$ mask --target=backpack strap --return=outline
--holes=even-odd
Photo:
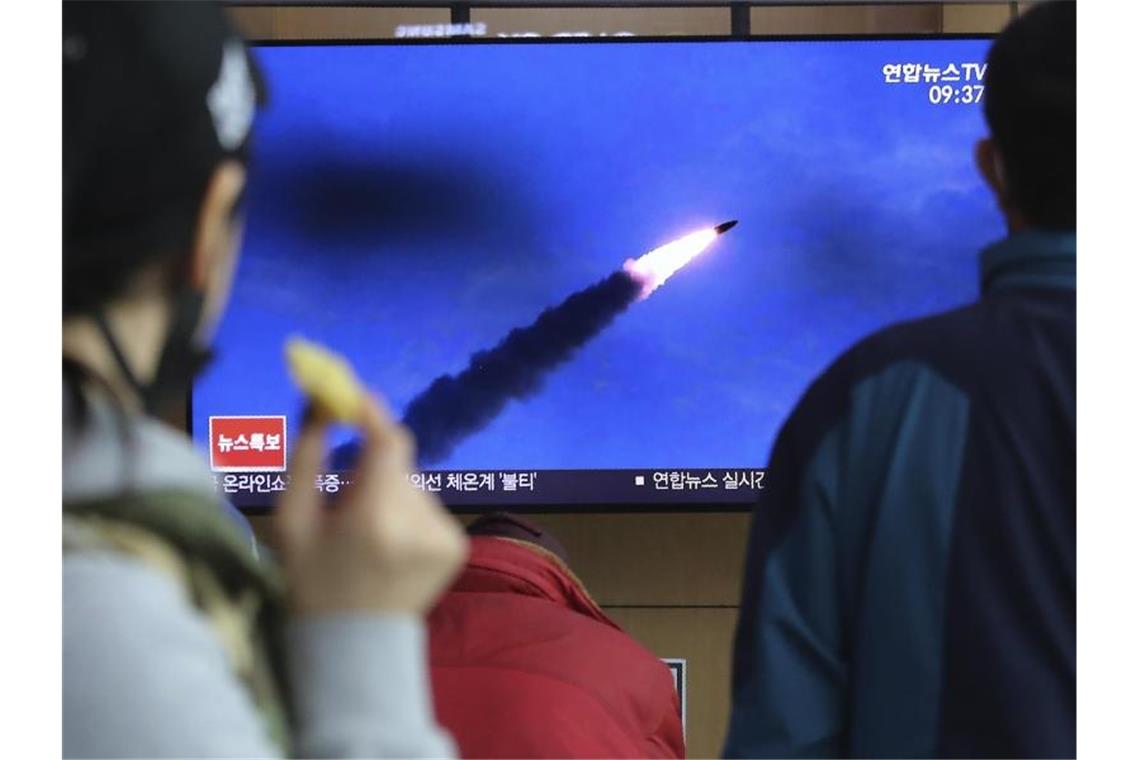
[[[279,572],[270,563],[258,562],[240,530],[232,524],[218,504],[204,495],[182,492],[158,492],[64,505],[63,553],[108,552],[131,557],[173,580],[210,626],[222,646],[234,675],[246,686],[264,718],[271,735],[284,748],[288,747],[290,719],[283,642],[284,613]]]
[[[63,521],[63,554],[90,552],[109,552],[131,556],[174,580],[179,587],[186,588],[189,584],[189,570],[185,562],[174,547],[153,533],[129,523],[90,516],[69,515],[65,513]]]

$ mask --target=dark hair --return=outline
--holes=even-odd
[[[512,539],[534,544],[557,556],[565,564],[569,565],[569,555],[562,543],[550,532],[534,522],[517,515],[505,512],[497,512],[481,516],[467,527],[467,534],[473,536],[487,536]]]
[[[145,270],[153,269],[161,272],[172,281],[176,281],[180,266],[187,263],[193,240],[201,202],[205,197],[208,178],[188,178],[182,197],[170,199],[164,208],[150,216],[135,223],[68,240],[65,244],[63,260],[63,316],[90,312],[124,294],[136,276]]]
[[[265,102],[263,79],[219,5],[214,3],[63,3],[63,315],[91,313],[124,293],[144,270],[162,273],[176,285],[188,260],[202,204],[215,169],[227,158],[246,163],[248,139],[238,145],[224,144],[210,103],[220,82],[228,50],[241,45],[257,102]]]
[[[1003,160],[1011,203],[1032,226],[1050,229],[1076,229],[1076,3],[1071,1],[1039,3],[1011,23],[994,42],[986,62],[984,113],[993,138]]]
[[[144,272],[163,277],[173,293],[185,276],[200,214],[211,177],[223,161],[233,159],[246,164],[253,113],[266,99],[264,80],[220,4],[200,2],[65,2],[63,6],[63,194],[62,317],[84,314],[100,318],[102,307],[126,293]],[[65,424],[79,430],[90,420],[86,389],[98,388],[116,413],[125,444],[131,444],[124,416],[107,379],[67,355],[63,356],[63,378],[66,393]]]

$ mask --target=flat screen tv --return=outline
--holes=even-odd
[[[271,101],[257,122],[243,250],[229,308],[217,334],[218,359],[193,390],[191,420],[194,438],[209,454],[220,492],[246,510],[268,509],[287,481],[288,442],[297,432],[303,400],[285,375],[281,347],[288,336],[301,335],[343,352],[419,438],[420,460],[412,481],[459,510],[747,509],[764,487],[768,452],[782,422],[814,377],[850,344],[887,324],[964,304],[977,295],[977,249],[1002,234],[1000,218],[972,163],[972,144],[985,133],[982,109],[985,38],[540,40],[268,45],[255,50],[270,83]],[[313,486],[333,493],[352,480],[353,430],[333,432],[327,471]]]

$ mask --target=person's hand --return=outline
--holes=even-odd
[[[294,612],[299,615],[345,612],[385,612],[422,614],[430,608],[465,560],[468,544],[460,526],[435,497],[412,486],[406,477],[413,463],[413,442],[409,431],[393,422],[375,399],[367,397],[362,415],[363,444],[352,483],[330,509],[314,485],[323,461],[328,420],[309,414],[291,462],[292,483],[277,506],[276,522],[282,558]]]

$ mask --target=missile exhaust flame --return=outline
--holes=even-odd
[[[722,234],[737,224],[734,220],[714,227],[698,230],[676,240],[658,247],[636,259],[628,259],[623,265],[623,270],[642,286],[637,300],[643,300],[663,284],[674,274],[706,250]]]

